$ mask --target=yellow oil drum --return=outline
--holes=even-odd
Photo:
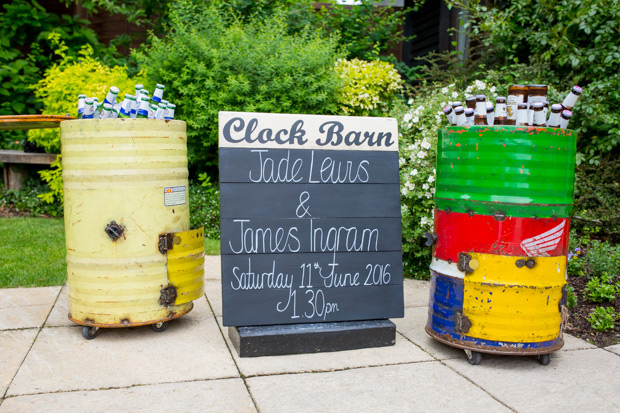
[[[65,120],[61,125],[61,132],[66,248],[69,295],[69,318],[84,327],[82,332],[85,338],[92,338],[99,327],[122,327],[150,325],[157,331],[165,329],[167,321],[188,313],[193,307],[193,300],[203,295],[204,234],[202,229],[190,230],[189,209],[186,122],[145,119]]]

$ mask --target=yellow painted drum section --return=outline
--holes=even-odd
[[[503,256],[490,254],[470,253],[473,261],[477,267],[472,273],[465,276],[464,285],[463,314],[467,316],[472,324],[466,336],[496,341],[531,343],[552,340],[558,337],[561,323],[561,315],[559,304],[562,297],[562,288],[565,284],[566,256],[548,257],[529,257]],[[536,262],[533,268],[517,267],[515,263],[520,259],[524,260],[532,259]]]
[[[191,300],[179,300],[168,307],[159,303],[162,288],[169,287],[167,259],[158,249],[159,235],[190,230],[189,213],[186,122],[145,119],[107,119],[103,120],[76,120],[61,122],[63,180],[70,318],[80,324],[114,327],[149,324],[178,317],[192,310]],[[164,188],[185,188],[185,202],[179,205],[165,206]],[[182,297],[198,297],[203,293],[202,272],[199,279],[188,285]],[[124,227],[124,236],[114,242],[105,232],[105,227],[113,221]]]

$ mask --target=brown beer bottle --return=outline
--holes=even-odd
[[[486,95],[476,95],[475,100],[476,100],[475,113],[474,121],[474,125],[487,125],[486,106]]]
[[[496,100],[495,112],[494,125],[505,125],[507,120],[506,103],[506,97],[497,97]]]
[[[507,103],[507,125],[515,125],[516,123],[518,108],[518,104],[527,102],[528,87],[524,85],[515,84],[510,86],[508,90]]]

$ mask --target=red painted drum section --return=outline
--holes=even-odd
[[[458,263],[459,253],[464,252],[486,253],[507,256],[565,256],[568,252],[568,248],[570,220],[565,218],[532,218],[506,217],[501,221],[490,215],[469,214],[435,210],[434,230],[438,237],[433,253],[435,258]]]

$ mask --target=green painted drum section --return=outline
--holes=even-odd
[[[469,127],[449,127],[439,131],[438,139],[436,201],[439,209],[487,214],[502,211],[509,216],[530,217],[568,217],[572,210],[577,132],[571,130],[547,128],[507,126],[473,126]]]

